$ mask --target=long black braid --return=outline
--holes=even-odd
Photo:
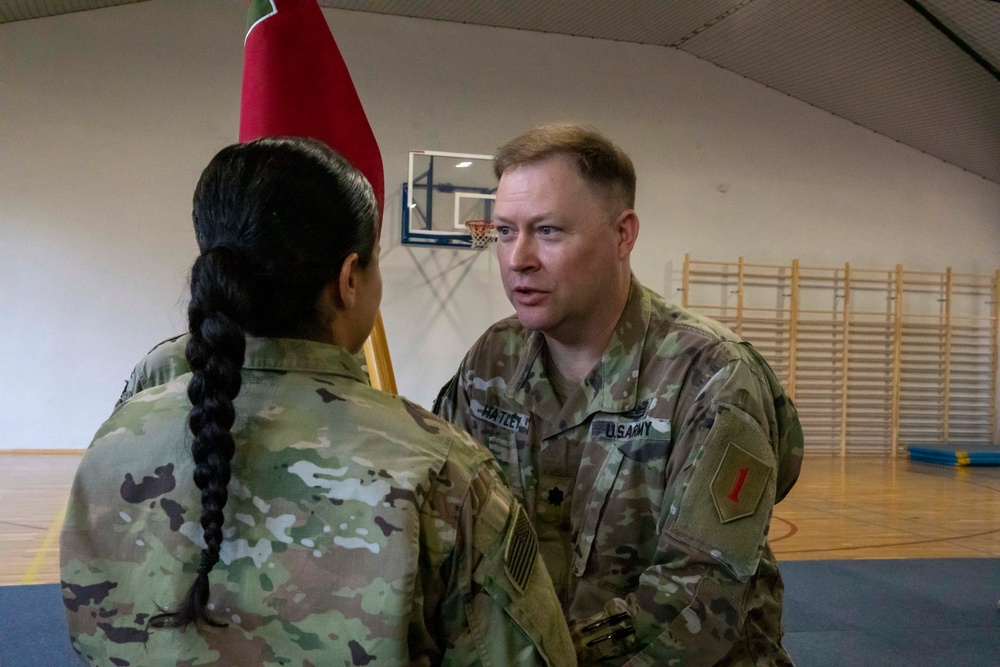
[[[247,335],[314,339],[326,324],[317,320],[316,304],[321,291],[338,272],[346,256],[357,251],[362,267],[371,261],[377,221],[374,196],[369,183],[340,156],[318,141],[285,138],[260,140],[223,149],[206,168],[195,191],[193,217],[201,253],[191,269],[191,301],[188,310],[190,340],[185,352],[193,376],[187,388],[192,407],[187,422],[193,438],[191,449],[195,464],[194,481],[201,494],[201,525],[206,546],[201,552],[194,581],[179,606],[151,617],[147,625],[154,628],[183,627],[200,621],[219,628],[226,625],[212,618],[207,609],[210,593],[209,574],[219,560],[235,444],[231,431],[236,415],[234,402],[240,390]]]

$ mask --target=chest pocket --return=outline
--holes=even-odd
[[[484,443],[497,460],[505,470],[509,467],[516,466],[518,462],[516,438],[513,433],[505,432],[488,428],[484,430]]]
[[[519,446],[525,446],[529,421],[528,415],[505,409],[487,400],[483,402],[474,399],[469,402],[472,419],[468,420],[471,435],[491,452],[504,472],[508,482],[517,497],[523,498],[522,470],[519,461]]]
[[[670,450],[670,421],[666,419],[659,419],[648,417],[638,419],[630,418],[626,415],[596,415],[592,422],[589,431],[589,439],[595,441],[614,445],[622,454],[628,460],[655,471],[663,472]]]
[[[587,452],[602,452],[600,460],[591,454],[590,459],[603,461],[599,468],[590,473],[581,468],[581,485],[589,488],[575,547],[573,573],[599,582],[601,588],[620,594],[636,589],[641,572],[652,562],[658,540],[657,516],[665,495],[666,467],[671,450],[669,420],[631,417],[627,415],[596,415],[591,423],[588,435]]]

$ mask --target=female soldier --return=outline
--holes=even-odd
[[[381,297],[375,200],[369,183],[343,159],[319,141],[267,138],[222,149],[203,172],[194,194],[193,219],[200,254],[192,268],[186,360],[192,372],[140,393],[120,405],[99,430],[77,473],[62,538],[61,575],[72,645],[87,663],[97,665],[573,664],[575,658],[558,603],[525,514],[501,480],[489,452],[409,401],[373,390],[354,358],[372,327]]]

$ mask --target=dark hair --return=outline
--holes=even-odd
[[[246,334],[271,337],[315,338],[325,325],[316,309],[319,295],[352,251],[358,253],[361,266],[370,263],[375,245],[376,207],[374,193],[368,181],[342,157],[319,141],[293,138],[266,138],[220,150],[205,169],[195,189],[192,216],[200,253],[191,270],[191,299],[188,310],[190,339],[185,353],[193,375],[187,388],[192,407],[187,421],[193,437],[194,480],[201,493],[201,522],[205,543],[193,583],[178,608],[155,615],[148,622],[151,627],[185,627],[193,621],[223,627],[208,614],[209,573],[219,560],[230,467],[236,445],[230,432],[235,419],[234,400],[240,391]]]
[[[537,127],[517,137],[498,149],[493,161],[495,175],[499,179],[507,169],[538,162],[557,155],[566,155],[574,161],[583,179],[605,188],[614,203],[620,205],[622,210],[635,207],[636,176],[632,161],[624,151],[591,126],[578,123],[554,123]]]

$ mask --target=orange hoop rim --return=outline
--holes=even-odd
[[[469,220],[464,223],[470,232],[471,238],[471,247],[477,249],[481,249],[486,247],[497,239],[493,233],[494,225],[490,220]]]

